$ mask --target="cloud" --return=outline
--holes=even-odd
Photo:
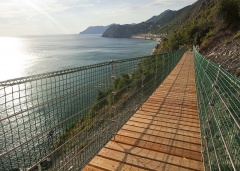
[[[171,9],[175,10],[195,2],[197,0],[130,0],[126,1],[120,0],[47,0],[0,0],[0,35],[10,35],[33,34],[53,34],[76,33],[92,25],[105,25],[113,23],[125,24],[130,23],[136,23],[144,21],[151,17],[160,13],[167,9]]]
[[[190,4],[196,2],[196,0],[155,0],[151,2],[146,5],[146,7],[151,7],[162,6],[166,6],[173,5],[184,3],[184,4],[186,3]]]
[[[0,31],[0,35],[3,34],[41,34],[48,33],[47,28],[49,28],[49,32],[58,32],[65,33],[69,33],[66,23],[69,19],[70,22],[71,15],[65,22],[62,16],[69,15],[69,11],[73,9],[85,8],[92,7],[94,4],[86,3],[77,3],[77,0],[67,0],[69,1],[61,0],[20,0],[22,1],[16,0],[0,1],[0,2],[0,28],[5,28]],[[17,32],[12,28],[18,28]]]
[[[91,3],[79,3],[78,4],[79,0],[67,0],[69,1],[63,0],[40,0],[42,1],[36,0],[23,0],[19,1],[15,0],[11,0],[7,1],[5,0],[0,2],[0,18],[8,18],[21,17],[32,16],[41,15],[42,13],[46,13],[50,14],[62,12],[76,8],[85,8],[92,7],[95,5]]]

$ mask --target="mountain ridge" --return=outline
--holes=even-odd
[[[85,30],[80,32],[79,34],[102,34],[112,25],[113,25],[112,23],[111,25],[103,26],[90,26],[86,29]]]
[[[181,9],[176,11],[170,10],[169,9],[156,16],[154,16],[147,20],[143,22],[134,25],[130,24],[110,26],[103,34],[102,36],[104,37],[123,38],[129,38],[136,34],[145,34],[150,32],[153,34],[162,34],[168,32],[170,28],[178,22],[179,21],[175,19],[177,18],[181,18],[181,17],[185,19],[189,15],[189,11],[193,8],[194,8],[196,3],[193,4],[185,7]]]
[[[240,64],[239,55],[240,47],[239,43],[240,35],[240,0],[198,0],[198,1],[177,11],[167,10],[157,16],[154,16],[144,22],[133,25],[128,24],[124,25],[111,26],[103,33],[102,37],[124,37],[129,38],[134,35],[143,34],[155,34],[162,35],[162,39],[160,45],[156,49],[154,53],[161,53],[165,51],[172,51],[178,49],[179,45],[185,45],[188,49],[192,49],[192,45],[198,45],[200,48],[200,52],[213,61],[225,67],[227,70],[240,77]],[[217,50],[221,47],[221,51]]]

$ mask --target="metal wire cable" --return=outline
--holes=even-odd
[[[240,80],[236,77],[225,70],[220,66],[208,60],[198,52],[194,47],[195,66],[195,70],[198,102],[199,115],[201,126],[204,162],[205,170],[240,170],[240,129],[239,125],[240,121]]]
[[[23,170],[66,170],[71,169],[80,170],[96,153],[108,140],[112,138],[121,127],[162,82],[176,65],[185,51],[183,48],[175,52],[129,59],[108,62],[76,68],[31,76],[10,80],[0,82],[0,171]]]

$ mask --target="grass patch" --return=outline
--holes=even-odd
[[[233,38],[236,39],[240,38],[240,30],[239,32],[235,34]]]

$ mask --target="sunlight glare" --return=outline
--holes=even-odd
[[[0,48],[1,46],[0,55],[0,65],[1,63],[0,70],[0,81],[2,81],[11,78],[22,77],[24,73],[24,69],[29,57],[24,51],[24,42],[21,38],[7,37],[0,37]]]
[[[44,20],[44,22],[48,21],[48,22],[53,24],[61,30],[62,30],[62,32],[66,34],[70,34],[71,33],[59,20],[59,18],[56,18],[54,14],[60,11],[67,9],[68,8],[57,4],[57,8],[55,2],[56,1],[51,1],[43,0],[45,1],[33,0],[20,0],[22,1],[16,0],[11,0],[10,3],[12,7],[16,13],[17,14],[21,15],[28,18],[29,19],[33,19],[33,21],[38,18],[41,20]]]

